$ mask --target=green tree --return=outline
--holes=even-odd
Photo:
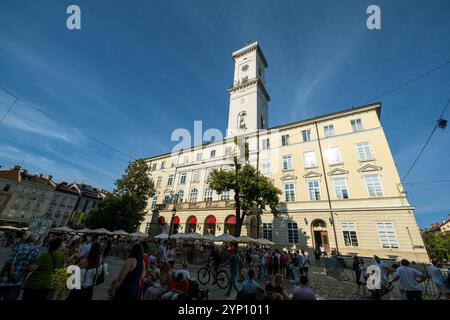
[[[425,231],[422,235],[426,249],[428,253],[431,258],[439,261],[448,260],[450,259],[450,238],[449,234],[439,232]]]
[[[150,168],[142,159],[129,163],[129,164],[123,176],[115,181],[116,188],[101,201],[97,207],[90,212],[87,221],[88,228],[105,228],[111,230],[115,230],[122,229],[128,232],[133,232],[137,230],[143,219],[145,214],[144,209],[146,208],[148,198],[153,196],[155,192],[154,184],[150,176]]]
[[[255,168],[248,164],[241,165],[236,155],[233,162],[234,164],[233,170],[227,171],[214,169],[208,181],[208,186],[219,193],[232,190],[234,193],[236,221],[235,236],[239,238],[245,217],[251,215],[260,214],[268,205],[273,214],[277,214],[277,207],[281,191],[275,187],[269,179],[258,172]],[[246,149],[244,158],[248,159],[248,153]]]

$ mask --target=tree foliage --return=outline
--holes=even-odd
[[[236,208],[236,221],[235,236],[240,236],[242,225],[246,216],[260,213],[268,206],[273,214],[277,213],[276,209],[281,191],[275,187],[269,179],[261,174],[252,166],[248,164],[241,165],[235,156],[234,161],[234,167],[231,171],[217,170],[213,170],[208,182],[209,186],[214,190],[220,194],[226,191],[233,191]]]
[[[146,208],[148,198],[153,196],[155,192],[154,184],[150,176],[150,170],[147,164],[142,160],[137,160],[129,164],[123,176],[115,182],[116,187],[113,192],[107,195],[104,200],[100,202],[98,206],[90,212],[87,221],[88,228],[105,228],[109,230],[115,230],[122,229],[128,232],[133,232],[137,230],[143,219],[145,214],[144,209]]]
[[[431,258],[440,261],[444,261],[444,260],[448,261],[450,258],[450,237],[448,233],[427,231],[423,233],[423,238],[427,251]]]

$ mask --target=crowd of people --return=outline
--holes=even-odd
[[[209,291],[200,289],[198,282],[190,275],[188,262],[181,262],[180,267],[176,269],[177,253],[184,248],[177,246],[175,241],[156,244],[151,242],[94,235],[90,237],[84,236],[51,235],[44,242],[47,249],[43,254],[30,232],[25,232],[15,246],[0,273],[0,300],[29,300],[38,301],[50,299],[89,300],[93,299],[95,287],[104,283],[109,274],[105,258],[111,255],[125,259],[120,271],[114,279],[110,279],[109,300],[178,300],[194,298],[207,298]],[[304,250],[294,250],[290,251],[251,246],[240,247],[236,244],[226,243],[220,247],[210,243],[202,246],[201,253],[212,267],[214,283],[219,268],[226,270],[229,275],[229,285],[223,296],[228,298],[234,290],[237,299],[248,300],[315,300],[319,298],[309,286],[309,271],[311,264],[308,252]],[[370,265],[362,259],[354,256],[352,268],[354,273],[358,291],[365,290],[371,280],[374,265],[379,269],[379,287],[370,286],[373,297],[380,298],[395,285],[401,293],[404,299],[419,300],[422,296],[422,288],[420,282],[430,277],[438,292],[438,298],[449,298],[448,280],[441,272],[436,261],[427,269],[427,276],[421,273],[406,260],[389,267],[376,255]],[[80,290],[65,290],[66,295],[55,295],[55,272],[70,265],[77,265],[80,269]],[[315,263],[320,265],[320,259],[327,254],[320,248],[315,254]],[[294,283],[296,287],[288,290],[283,285],[286,281]]]

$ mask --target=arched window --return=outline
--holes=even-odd
[[[210,188],[206,188],[204,192],[204,200],[205,202],[212,201],[212,189]]]
[[[210,234],[215,235],[216,225],[217,220],[216,220],[215,216],[211,215],[210,215],[205,219],[204,224],[204,229],[203,231],[204,235]]]
[[[190,193],[189,202],[194,203],[197,201],[198,190],[197,188],[193,188]]]

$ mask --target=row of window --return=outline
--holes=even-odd
[[[185,195],[183,190],[178,191],[177,196],[177,202],[182,203],[186,201],[190,203],[195,203],[198,201],[198,197],[199,193],[198,188],[192,188],[186,200]],[[213,201],[213,190],[210,188],[205,188],[203,195],[203,201],[208,202]],[[230,200],[230,191],[225,191],[220,194],[220,200]],[[163,199],[163,203],[166,204],[173,202],[170,195],[166,194]],[[158,196],[156,194],[152,199],[152,208],[156,208],[157,200]]]
[[[361,119],[355,119],[351,120],[351,124],[353,132],[357,132],[363,130],[362,122]],[[334,126],[331,124],[323,127],[325,136],[328,137],[335,135]],[[306,129],[301,132],[303,142],[311,141],[311,129]],[[282,146],[286,146],[290,144],[290,134],[286,134],[281,136],[281,142]],[[270,148],[270,138],[262,139],[262,149],[266,150]],[[232,154],[232,147],[226,147],[225,156],[229,158]],[[196,154],[196,162],[202,161],[203,153],[200,152]],[[216,150],[214,149],[210,151],[210,159],[214,159],[216,156]],[[160,165],[160,169],[162,170],[166,168],[166,161],[162,161]],[[157,164],[156,162],[152,164],[151,170],[156,172],[157,168]],[[184,164],[189,163],[189,157],[188,155],[184,157]],[[177,160],[173,158],[172,163],[172,168],[177,164]]]
[[[383,197],[383,192],[380,179],[378,175],[364,175],[364,180],[369,198],[374,198]],[[349,190],[347,184],[347,179],[343,177],[335,177],[337,178],[332,178],[332,182],[335,193],[335,199],[349,199]],[[309,195],[309,200],[314,201],[321,200],[321,193],[320,189],[319,180],[308,180],[307,183],[307,188]],[[295,202],[296,200],[295,192],[296,184],[293,182],[285,182],[284,185],[284,193],[286,202]]]
[[[398,249],[399,246],[394,226],[392,222],[377,222],[376,227],[381,247],[384,248],[389,248]],[[359,243],[357,230],[355,222],[341,222],[341,228],[344,246],[351,247],[358,247]],[[294,244],[299,242],[299,232],[297,223],[293,222],[287,222],[287,242]],[[273,241],[273,223],[262,223],[262,234],[263,238]]]

